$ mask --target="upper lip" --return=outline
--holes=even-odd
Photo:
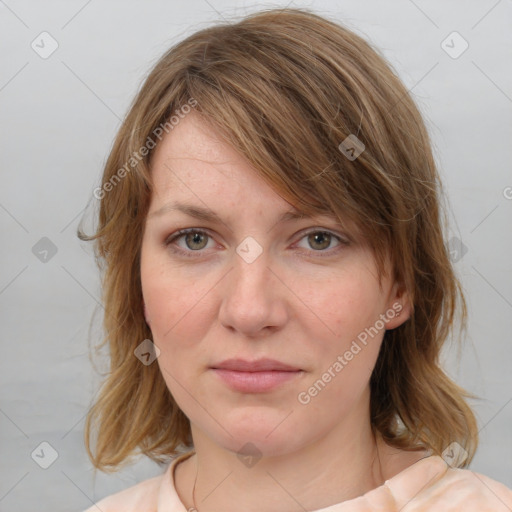
[[[226,360],[212,366],[213,369],[225,369],[235,371],[257,372],[260,371],[299,371],[301,368],[294,367],[273,359],[265,358],[252,361],[243,360],[243,359],[236,358]]]

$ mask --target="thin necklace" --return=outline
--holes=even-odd
[[[193,503],[193,507],[196,512],[199,512],[196,505],[195,498],[195,491],[197,479],[197,470],[196,473],[195,480],[194,482],[192,495]]]
[[[193,511],[199,512],[199,511],[196,505],[195,496],[195,491],[197,479],[198,471],[196,471],[196,474],[193,487],[192,495],[193,507]],[[377,442],[376,443],[376,456],[378,459],[379,463],[380,475],[382,475],[382,469],[379,450]],[[190,508],[187,512],[192,512]],[[375,442],[376,440],[374,436]],[[375,462],[375,457],[374,460]]]

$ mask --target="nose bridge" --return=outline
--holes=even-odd
[[[252,291],[263,291],[263,284],[269,280],[269,268],[270,261],[267,253],[256,254],[255,249],[250,247],[248,250],[246,245],[244,250],[241,244],[237,250],[237,254],[233,261],[234,267],[233,278],[239,293],[245,289]]]
[[[282,298],[282,291],[278,290],[276,286],[277,281],[272,277],[270,254],[252,237],[247,237],[236,247],[236,252],[233,256],[233,269],[228,275],[228,282],[225,288],[221,308],[219,314],[221,322],[226,326],[242,332],[255,334],[262,329],[269,326],[276,326],[284,321]]]
[[[237,246],[233,261],[234,267],[231,278],[233,280],[232,285],[232,292],[236,294],[241,307],[245,305],[241,302],[247,299],[247,303],[251,302],[254,304],[262,302],[265,297],[265,283],[268,288],[269,280],[269,269],[270,261],[269,252],[264,249],[253,237],[247,237]]]

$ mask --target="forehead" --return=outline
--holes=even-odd
[[[191,112],[162,139],[155,149],[151,162],[151,174],[154,187],[153,203],[159,203],[173,196],[185,196],[193,198],[199,203],[203,201],[208,203],[233,202],[234,198],[243,196],[248,201],[256,200],[267,207],[281,207],[290,206],[289,202],[284,199],[271,187],[263,179],[246,159],[232,147],[219,137],[214,128],[207,124],[197,113]]]
[[[183,118],[170,132],[166,134],[156,148],[151,161],[152,169],[154,173],[174,165],[178,161],[194,160],[196,164],[202,162],[208,165],[218,165],[231,162],[238,164],[242,163],[243,159],[236,151],[219,138],[215,130],[202,119],[200,115],[193,111]]]
[[[195,111],[191,111],[168,133],[156,147],[151,160],[151,175],[154,186],[148,215],[152,216],[157,210],[162,210],[175,201],[185,202],[191,205],[219,214],[223,218],[235,221],[254,220],[255,216],[268,217],[270,224],[274,225],[278,219],[295,219],[300,216],[332,221],[339,225],[340,220],[336,215],[326,209],[321,213],[307,213],[290,202],[262,178],[247,159],[221,138],[215,128],[210,125]],[[364,237],[355,222],[343,216],[343,227],[347,233],[351,233],[354,240],[363,242]]]

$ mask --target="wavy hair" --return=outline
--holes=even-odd
[[[458,318],[464,331],[467,312],[463,292],[452,267],[443,237],[447,222],[442,206],[443,192],[425,123],[412,97],[378,49],[346,27],[306,9],[265,9],[239,20],[217,24],[196,32],[168,50],[151,70],[135,98],[117,134],[104,169],[101,187],[94,192],[100,200],[98,224],[89,236],[78,226],[79,239],[94,241],[96,260],[101,271],[105,337],[101,345],[109,344],[110,368],[85,422],[85,444],[95,468],[112,472],[138,451],[161,464],[193,445],[189,420],[174,401],[156,364],[145,366],[134,355],[134,349],[152,334],[144,319],[140,274],[141,240],[152,191],[151,170],[152,149],[191,107],[252,164],[256,172],[285,199],[304,212],[335,215],[342,225],[348,219],[358,227],[371,248],[381,276],[389,257],[394,277],[407,290],[414,308],[408,321],[386,332],[371,380],[370,416],[372,427],[391,445],[405,450],[429,449],[439,456],[450,443],[457,442],[469,453],[461,467],[466,467],[474,456],[478,442],[476,419],[465,399],[473,397],[449,378],[440,365],[440,353]],[[356,159],[348,158],[339,146],[352,133],[366,148]]]

